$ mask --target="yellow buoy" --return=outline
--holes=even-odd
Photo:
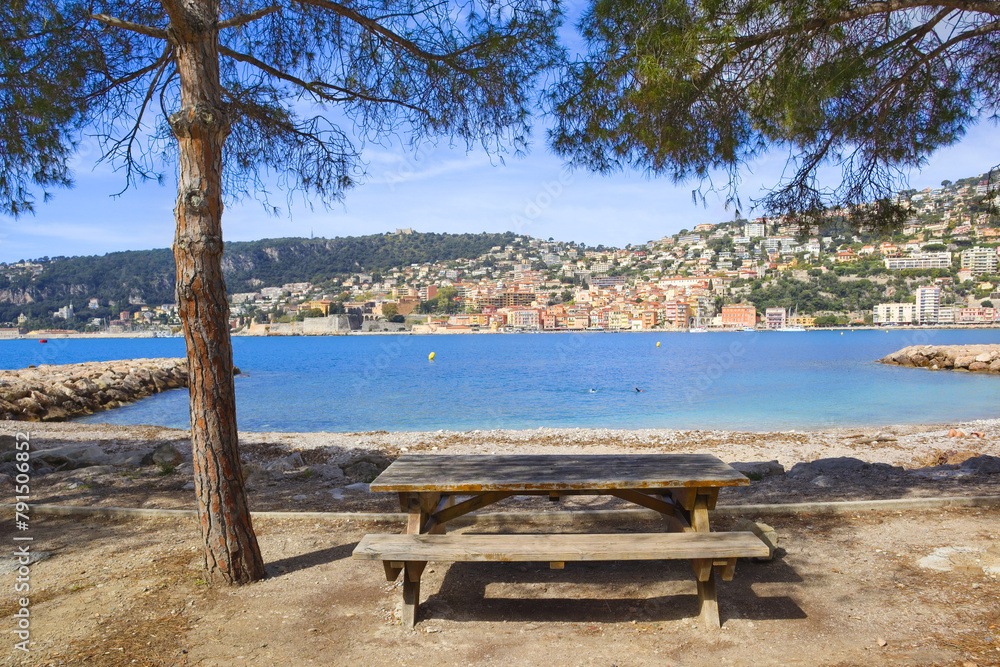
[[[431,352],[428,357],[429,360],[433,361],[435,358],[436,354],[435,352]]]
[[[885,330],[886,333],[889,333],[889,330]]]
[[[843,331],[842,333],[841,331],[840,335],[844,335]]]
[[[656,347],[660,347],[660,345],[661,345],[659,341],[656,343]]]

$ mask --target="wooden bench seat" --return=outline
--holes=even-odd
[[[570,561],[690,559],[697,575],[701,615],[705,623],[719,625],[712,567],[720,567],[723,580],[732,580],[737,557],[768,556],[769,548],[752,532],[687,532],[683,533],[549,534],[458,535],[422,534],[371,534],[364,537],[353,552],[354,559],[383,561],[388,580],[394,581],[402,570],[406,571],[403,582],[403,622],[414,626],[419,602],[419,581],[426,562],[485,561],[509,562],[516,561],[549,562],[557,568]]]

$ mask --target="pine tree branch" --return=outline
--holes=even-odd
[[[918,71],[951,47],[963,41],[987,34],[1000,28],[1000,21],[995,21],[962,33],[943,43],[928,53],[924,54],[901,75],[894,77],[875,93],[865,106],[838,124],[841,128],[852,124],[873,109],[894,90],[898,90],[911,77]],[[831,131],[822,144],[806,156],[804,164],[798,168],[796,176],[786,188],[802,187],[827,156],[835,142],[842,137],[842,130]],[[884,119],[880,119],[880,124],[884,124]]]
[[[221,30],[231,28],[238,27],[265,17],[281,10],[280,6],[274,5],[256,11],[251,13],[235,16],[223,21],[219,22],[218,27]]]
[[[142,121],[146,110],[156,90],[160,79],[169,63],[167,58],[158,59],[159,66],[154,77],[150,83],[136,116],[134,124],[126,135],[112,145],[105,155],[99,162],[109,158],[115,154],[121,154],[125,161],[126,173],[125,185],[121,191],[111,196],[117,197],[124,193],[133,182],[133,172],[137,173],[143,179],[153,178],[152,174],[144,168],[137,166],[133,154],[133,147],[142,125]]]
[[[135,23],[111,16],[103,14],[91,14],[91,18],[111,27],[122,29],[155,38],[166,40],[168,35],[166,30]]]
[[[150,72],[159,68],[170,57],[172,50],[172,46],[168,44],[159,58],[149,65],[112,81],[102,88],[88,95],[90,99],[104,94],[119,86],[130,82],[141,77]]]
[[[429,112],[425,109],[398,99],[379,97],[320,81],[316,82],[308,82],[272,67],[252,56],[234,51],[226,47],[220,45],[219,50],[220,54],[251,65],[271,76],[297,86],[323,100],[329,102],[348,102],[360,100],[376,103],[389,103],[413,110],[429,116]],[[334,90],[342,95],[332,95],[324,89]]]
[[[479,45],[470,45],[458,51],[441,54],[427,51],[419,46],[414,42],[392,31],[375,21],[346,6],[331,0],[298,0],[296,1],[329,10],[354,22],[371,32],[402,48],[420,59],[444,63],[456,70],[468,74],[475,74],[474,70],[464,67],[457,62],[457,57]]]
[[[800,33],[821,30],[840,24],[880,14],[889,14],[893,12],[910,9],[948,8],[965,12],[983,13],[993,16],[1000,16],[1000,2],[965,2],[958,0],[939,2],[929,2],[925,0],[892,0],[887,2],[874,2],[827,17],[818,17],[787,25],[762,33],[740,37],[731,40],[734,45],[741,49],[774,39]]]

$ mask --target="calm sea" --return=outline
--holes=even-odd
[[[788,333],[632,333],[260,338],[234,338],[235,363],[244,373],[236,379],[239,427],[251,431],[397,431],[556,427],[675,428],[772,430],[900,423],[944,423],[1000,416],[1000,376],[941,372],[883,366],[873,361],[909,344],[1000,343],[1000,330],[879,331]],[[0,340],[0,368],[22,368],[26,365],[185,355],[182,339],[50,340],[46,343]],[[188,427],[187,390],[174,390],[132,405],[79,420],[92,423],[151,424],[181,428]]]

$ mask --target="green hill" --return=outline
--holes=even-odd
[[[509,232],[497,234],[439,234],[433,233],[385,234],[329,239],[286,238],[226,243],[223,267],[229,293],[254,291],[264,286],[277,286],[291,282],[322,282],[344,274],[381,271],[408,264],[478,257],[494,246],[511,244],[516,236]],[[110,253],[102,256],[59,258],[37,260],[44,268],[36,275],[20,274],[0,264],[0,323],[14,321],[21,312],[33,319],[46,319],[57,309],[71,302],[78,313],[85,309],[90,298],[97,297],[103,307],[93,313],[96,317],[115,315],[107,304],[141,303],[155,305],[174,302],[175,273],[172,253],[168,248]]]

